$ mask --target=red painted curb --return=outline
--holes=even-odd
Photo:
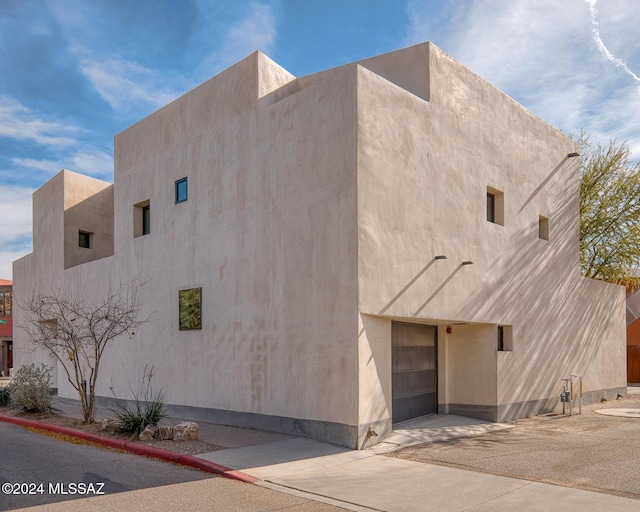
[[[257,478],[204,459],[134,442],[109,438],[71,428],[18,417],[4,415],[0,414],[0,421],[61,434],[86,440],[95,443],[129,452],[135,454],[159,459],[195,468],[200,470],[247,483],[254,483],[260,481]]]

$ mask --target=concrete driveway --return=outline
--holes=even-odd
[[[457,468],[607,493],[640,499],[640,420],[639,416],[621,417],[598,414],[595,410],[610,409],[625,409],[640,410],[640,394],[629,393],[628,398],[584,407],[582,415],[546,415],[517,421],[514,428],[439,443],[423,444],[402,449],[387,455],[396,458]]]

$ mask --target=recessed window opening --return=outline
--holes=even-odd
[[[490,222],[495,223],[495,195],[490,193],[487,193],[487,220]]]
[[[187,201],[188,195],[188,183],[186,177],[179,180],[175,182],[176,203],[179,203]]]
[[[491,187],[487,187],[486,200],[486,214],[488,222],[500,225],[504,225],[504,196],[503,192]]]
[[[150,205],[147,205],[142,207],[142,235],[146,235],[150,233]]]
[[[539,238],[545,240],[549,241],[549,220],[548,218],[543,216],[539,216]]]
[[[133,210],[133,223],[134,237],[139,237],[150,233],[150,201],[148,200],[135,204]]]
[[[504,351],[513,351],[512,332],[512,326],[508,325],[498,325],[497,330],[497,350],[501,352]]]
[[[91,248],[91,233],[89,232],[83,231],[79,231],[79,247],[84,248]]]

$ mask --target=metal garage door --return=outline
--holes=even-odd
[[[437,363],[436,346],[437,328],[433,326],[400,323],[394,322],[392,326],[392,419],[394,423],[437,412]]]

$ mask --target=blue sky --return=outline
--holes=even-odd
[[[112,153],[114,135],[254,51],[261,50],[297,77],[429,40],[565,133],[588,132],[592,141],[627,140],[636,159],[640,157],[640,0],[252,0],[0,0],[0,202],[4,210],[0,220],[0,278],[11,278],[11,261],[31,251],[31,193],[63,168],[111,181],[113,174]]]

